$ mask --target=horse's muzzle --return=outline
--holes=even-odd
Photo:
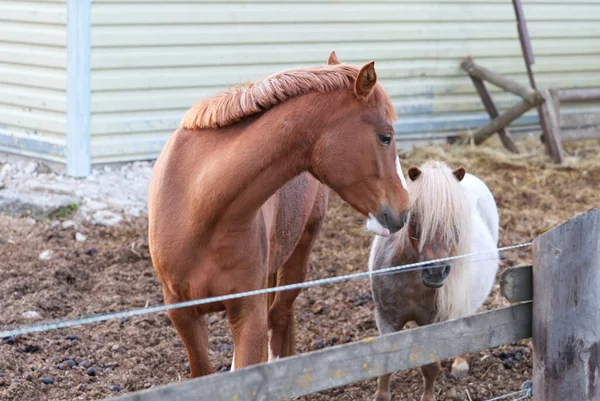
[[[377,219],[380,223],[392,233],[400,231],[404,226],[407,220],[408,212],[397,214],[392,213],[390,208],[386,207],[378,214]]]
[[[443,286],[445,280],[448,276],[452,267],[448,264],[442,265],[436,264],[432,264],[432,266],[437,266],[428,268],[429,265],[425,265],[423,270],[421,270],[421,278],[423,283],[426,287],[433,288],[439,288]]]

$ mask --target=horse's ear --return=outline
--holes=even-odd
[[[418,168],[413,166],[408,169],[408,175],[411,180],[411,181],[415,181],[421,174],[421,170]]]
[[[376,62],[372,61],[362,67],[357,77],[354,88],[355,94],[359,99],[368,97],[371,93],[376,83],[377,79],[377,76],[374,65]]]
[[[463,179],[466,173],[466,171],[464,167],[460,167],[453,171],[453,175],[456,177],[459,182]]]
[[[336,54],[335,51],[331,51],[327,63],[329,65],[334,65],[341,64],[341,63]]]

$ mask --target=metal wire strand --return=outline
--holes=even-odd
[[[530,397],[530,396],[531,395],[527,394],[527,390],[522,390],[518,391],[507,394],[501,396],[486,400],[487,401],[495,401],[505,399],[507,398],[519,396],[525,393],[525,395],[513,400],[514,401],[523,400]]]
[[[188,301],[177,303],[110,313],[72,319],[61,319],[30,326],[5,326],[0,333],[0,338],[64,328],[106,321],[108,320],[125,318],[175,309],[212,303],[282,291],[300,289],[341,282],[378,275],[387,274],[431,268],[431,264],[460,259],[495,252],[499,252],[526,247],[532,243],[523,243],[505,247],[476,252],[421,262],[386,268],[371,272],[362,272],[299,283],[219,296]]]

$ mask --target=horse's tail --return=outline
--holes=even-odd
[[[282,353],[280,356],[281,358],[291,356],[295,354],[295,320],[292,311],[292,315],[290,319],[285,333]],[[278,269],[277,273],[269,276],[268,281],[268,287],[270,288],[278,286],[284,284],[280,282],[280,275],[283,269]],[[276,292],[272,292],[267,294],[267,313],[269,312],[274,301],[275,296]],[[270,344],[267,343],[267,360],[269,353],[269,348]]]

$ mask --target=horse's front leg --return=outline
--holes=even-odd
[[[374,400],[377,401],[391,401],[390,384],[391,374],[387,374],[379,377],[377,381],[377,389]]]
[[[421,369],[424,380],[424,392],[422,396],[421,401],[435,401],[435,382],[438,376],[441,371],[441,366],[439,361],[434,363],[423,366]]]
[[[226,302],[227,315],[229,320],[232,331],[234,343],[234,354],[232,364],[232,370],[267,361],[267,312],[266,295],[258,295],[245,298],[237,299]]]
[[[381,335],[392,333],[401,330],[408,319],[402,318],[392,323],[390,319],[386,319],[385,312],[380,311],[376,306],[375,311],[375,318],[379,333]],[[391,401],[391,395],[390,386],[391,378],[391,374],[387,374],[379,377],[377,383],[377,392],[376,390],[374,401]]]

